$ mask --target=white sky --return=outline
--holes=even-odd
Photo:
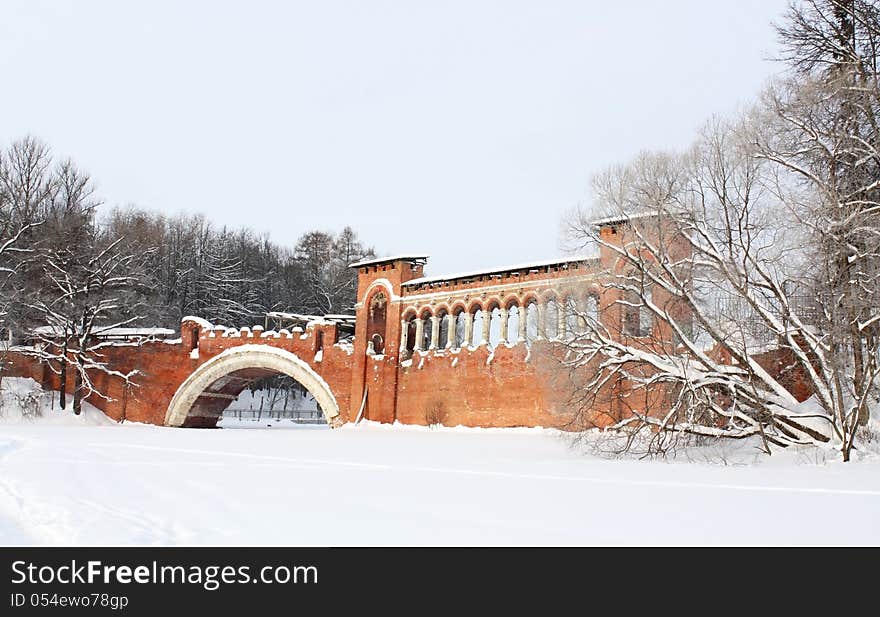
[[[62,156],[71,156],[97,179],[101,196],[109,204],[133,204],[167,212],[203,212],[220,225],[247,225],[291,246],[305,230],[352,227],[382,255],[410,251],[430,253],[429,275],[537,260],[559,255],[559,220],[565,211],[586,199],[589,176],[644,149],[684,147],[709,114],[731,112],[750,99],[780,66],[769,61],[777,49],[770,22],[782,14],[787,0],[690,1],[392,2],[150,2],[0,0],[0,140],[5,144],[28,133],[43,138]]]

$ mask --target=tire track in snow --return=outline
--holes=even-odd
[[[539,481],[571,481],[597,484],[667,488],[686,488],[715,489],[745,491],[814,494],[828,494],[857,496],[880,497],[880,490],[777,486],[723,483],[687,482],[667,480],[638,480],[614,479],[569,475],[524,473],[490,470],[463,469],[416,466],[401,467],[387,464],[317,459],[306,459],[277,456],[198,449],[143,445],[144,444],[90,443],[88,447],[99,448],[134,448],[138,449],[223,457],[243,458],[293,464],[304,464],[322,467],[337,467],[368,471],[418,472],[534,480]]]

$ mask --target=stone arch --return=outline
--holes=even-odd
[[[522,297],[522,306],[527,306],[532,303],[539,303],[541,299],[539,294],[534,291],[529,291],[524,293]]]
[[[438,315],[444,313],[451,313],[449,306],[446,302],[440,302],[434,306],[434,314]]]
[[[463,312],[468,312],[467,307],[463,301],[459,300],[453,303],[450,310],[450,314],[457,315]]]
[[[466,311],[472,314],[483,310],[483,303],[479,300],[472,300],[467,307]]]
[[[386,278],[378,278],[371,283],[365,291],[364,298],[369,298],[376,288],[383,288],[387,293],[387,298],[392,302],[399,299],[395,296],[393,287],[390,281]]]
[[[487,312],[490,312],[496,308],[502,308],[503,304],[500,297],[496,296],[492,296],[487,299],[484,305]]]
[[[201,426],[213,424],[202,416],[191,415],[198,400],[208,393],[207,401],[217,400],[217,393],[210,391],[211,387],[234,374],[247,374],[252,372],[279,373],[287,375],[299,382],[316,400],[330,426],[336,424],[339,413],[338,404],[328,384],[307,363],[291,352],[266,345],[248,344],[228,349],[198,367],[177,389],[167,409],[164,422],[166,426]],[[221,395],[220,399],[229,402],[228,395]],[[221,413],[225,406],[217,410],[217,417]]]
[[[515,306],[517,307],[521,306],[521,304],[519,296],[515,294],[511,294],[506,296],[501,304],[502,307],[509,310],[511,308]]]

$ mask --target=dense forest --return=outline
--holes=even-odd
[[[94,371],[112,372],[101,351],[103,343],[93,335],[118,327],[164,327],[178,329],[181,318],[193,314],[218,324],[240,326],[262,323],[267,310],[315,314],[352,312],[356,293],[356,272],[348,268],[349,263],[375,255],[348,226],[337,233],[316,230],[304,233],[292,249],[281,246],[247,228],[216,227],[202,214],[167,215],[133,207],[102,210],[92,178],[70,159],[56,160],[47,144],[33,137],[24,137],[0,151],[0,331],[4,345],[28,343],[18,351],[36,356],[61,377],[60,404],[64,409],[67,389],[72,385],[73,411],[78,414],[83,400],[90,395],[104,396],[91,381]],[[273,377],[252,386],[285,393],[299,388],[290,378]],[[133,374],[119,375],[129,381]]]
[[[276,310],[318,314],[351,312],[356,292],[356,274],[347,267],[349,263],[374,255],[348,226],[337,233],[316,230],[304,233],[293,248],[281,246],[247,228],[219,227],[202,214],[167,215],[135,207],[115,208],[100,213],[93,180],[70,159],[56,161],[48,144],[27,136],[10,144],[0,155],[0,267],[5,276],[3,326],[19,335],[35,326],[92,323],[96,327],[110,324],[177,327],[182,316],[193,314],[221,324],[246,324],[262,320],[264,312]]]

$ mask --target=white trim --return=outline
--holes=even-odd
[[[382,285],[387,289],[390,301],[395,301],[400,299],[400,296],[395,295],[394,292],[392,283],[386,278],[377,278],[368,286],[364,293],[363,299],[368,298],[372,289],[377,286]],[[356,308],[363,306],[363,301],[356,303]]]

